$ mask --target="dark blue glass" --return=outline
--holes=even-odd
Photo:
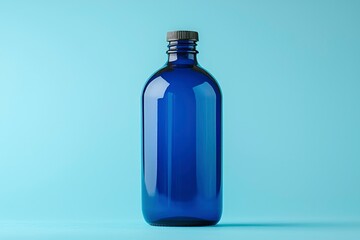
[[[142,207],[144,219],[151,225],[180,226],[190,226],[213,225],[219,221],[222,213],[222,146],[222,98],[219,86],[213,77],[198,65],[196,57],[196,42],[189,40],[169,41],[168,60],[165,66],[153,75],[146,84],[142,96]]]

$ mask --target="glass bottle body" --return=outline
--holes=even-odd
[[[143,91],[142,100],[142,207],[145,220],[153,225],[188,226],[201,225],[212,225],[217,223],[221,217],[222,207],[222,119],[221,115],[222,100],[220,88],[214,78],[197,64],[194,41],[177,41],[173,43],[177,48],[172,53],[170,47],[168,63],[148,80]]]

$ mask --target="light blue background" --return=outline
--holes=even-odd
[[[235,225],[262,222],[269,223],[303,221],[357,221],[360,217],[360,1],[132,1],[0,1],[0,220],[6,236],[16,231],[19,221],[32,222],[70,221],[123,222],[122,228],[131,222],[149,230],[141,218],[140,185],[141,142],[140,123],[140,97],[143,86],[148,77],[166,62],[166,31],[185,29],[200,31],[199,62],[216,77],[222,88],[224,99],[224,212],[222,221]],[[210,235],[217,238],[231,234],[218,232]],[[279,234],[277,238],[289,236]]]

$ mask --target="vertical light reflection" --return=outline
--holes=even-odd
[[[167,104],[167,123],[168,121],[167,128],[167,142],[168,150],[167,154],[168,172],[168,176],[167,174],[168,182],[168,204],[169,206],[172,200],[171,198],[172,186],[172,150],[173,146],[172,142],[173,128],[173,93],[169,92],[167,96],[168,99]]]
[[[169,85],[169,83],[160,76],[149,83],[145,92],[144,97],[144,159],[145,157],[144,166],[144,174],[146,190],[150,196],[154,196],[156,191],[157,171],[157,150],[158,134],[157,136],[158,128],[158,99],[163,98],[166,90]]]

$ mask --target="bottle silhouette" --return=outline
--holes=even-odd
[[[220,88],[214,78],[198,64],[196,56],[198,52],[196,48],[199,33],[191,31],[176,31],[167,33],[168,49],[168,60],[164,67],[158,71],[147,81],[142,94],[142,209],[145,220],[151,225],[172,226],[193,226],[214,225],[220,220],[222,209],[222,100]]]

